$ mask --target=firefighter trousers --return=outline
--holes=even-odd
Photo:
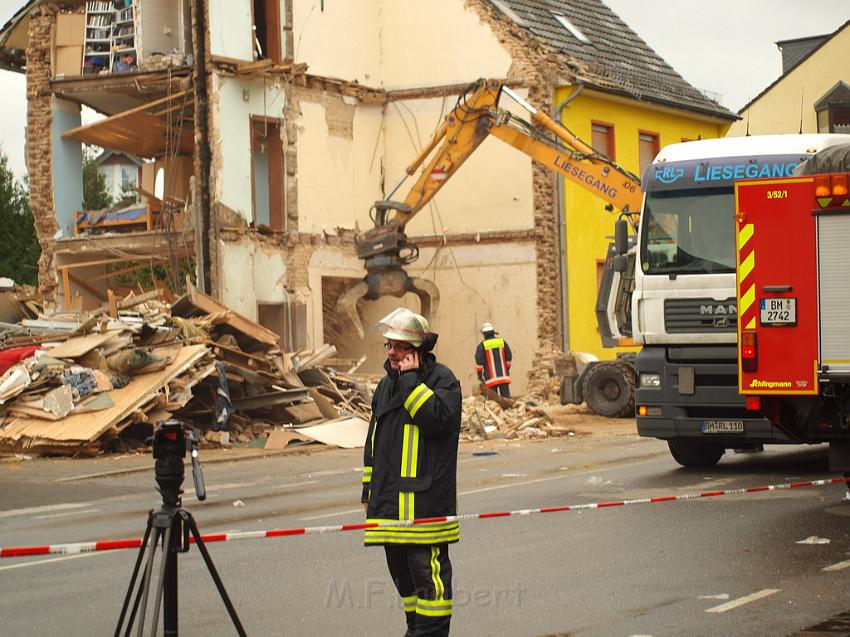
[[[447,544],[435,545],[385,545],[385,553],[390,574],[403,602],[407,624],[407,634],[411,637],[448,637],[452,610],[452,590],[451,586],[452,570]]]

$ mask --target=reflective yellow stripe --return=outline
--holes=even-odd
[[[741,297],[741,306],[739,310],[739,314],[743,314],[752,305],[755,300],[755,285],[753,284],[744,293]]]
[[[486,349],[491,349],[500,348],[504,347],[504,338],[494,338],[492,339],[488,339],[483,342],[483,347]]]
[[[409,395],[404,404],[405,409],[409,411],[412,404],[425,392],[429,390],[428,386],[423,383],[414,388],[413,390]]]
[[[414,612],[417,606],[417,595],[412,595],[414,596],[402,597],[404,612]]]
[[[434,395],[434,393],[432,390],[428,389],[425,393],[416,403],[409,411],[411,417],[415,417],[416,414],[420,408],[428,399]]]
[[[435,588],[435,600],[443,600],[444,588],[440,575],[440,566],[439,559],[440,548],[437,546],[431,546],[431,570],[432,578]]]
[[[433,617],[448,616],[452,614],[452,599],[430,600],[417,598],[416,614]]]
[[[414,492],[399,492],[399,520],[411,520],[415,519],[414,510]]]
[[[419,427],[413,424],[405,424],[403,434],[402,458],[401,461],[400,476],[415,478],[417,473],[418,457]]]
[[[750,240],[754,233],[754,228],[753,224],[745,224],[740,230],[738,236],[738,247],[739,251],[743,248],[746,243]]]
[[[365,530],[364,537],[364,543],[369,544],[433,544],[455,542],[459,540],[460,534],[458,523],[451,523],[453,528],[439,529],[429,529],[421,530],[414,527],[383,527]]]
[[[371,482],[372,472],[372,466],[364,466],[363,471],[362,483],[366,484]]]
[[[741,263],[739,269],[739,280],[743,281],[747,276],[754,268],[754,259],[755,251],[752,251]]]

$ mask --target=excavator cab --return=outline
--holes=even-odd
[[[408,292],[415,294],[420,299],[420,313],[430,321],[435,317],[439,306],[440,295],[437,286],[430,280],[409,276],[403,267],[418,259],[419,250],[417,246],[407,241],[405,233],[400,229],[398,220],[389,216],[392,210],[408,215],[412,212],[411,206],[398,202],[382,200],[375,203],[372,212],[373,228],[357,236],[355,242],[357,256],[363,259],[367,273],[366,277],[352,286],[340,296],[337,302],[337,310],[350,320],[360,337],[365,335],[357,305],[360,300],[375,300],[383,296],[403,297]]]

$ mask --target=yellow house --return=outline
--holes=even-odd
[[[783,58],[783,73],[779,77],[739,111],[741,119],[730,127],[728,136],[792,133],[850,133],[850,70],[845,62],[850,56],[850,20],[831,34],[778,42]]]
[[[663,146],[688,140],[722,137],[732,120],[728,113],[720,116],[682,107],[673,108],[645,99],[628,99],[603,91],[585,89],[563,112],[562,121],[583,139],[592,140],[594,148],[604,152],[622,166],[638,175],[642,175],[643,170]],[[619,349],[604,348],[593,314],[590,310],[595,306],[598,282],[616,215],[606,212],[598,197],[578,186],[567,183],[564,190],[567,264],[566,295],[568,349],[590,352],[602,358],[613,358]],[[572,92],[568,88],[559,88],[556,93],[555,104],[559,103]]]

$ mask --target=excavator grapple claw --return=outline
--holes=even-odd
[[[360,300],[374,300],[383,296],[401,297],[408,292],[416,295],[420,301],[420,313],[433,324],[438,310],[440,297],[439,291],[434,282],[426,279],[410,277],[401,267],[387,267],[369,271],[366,277],[344,292],[337,301],[337,312],[349,318],[361,339],[365,334],[357,305]]]

